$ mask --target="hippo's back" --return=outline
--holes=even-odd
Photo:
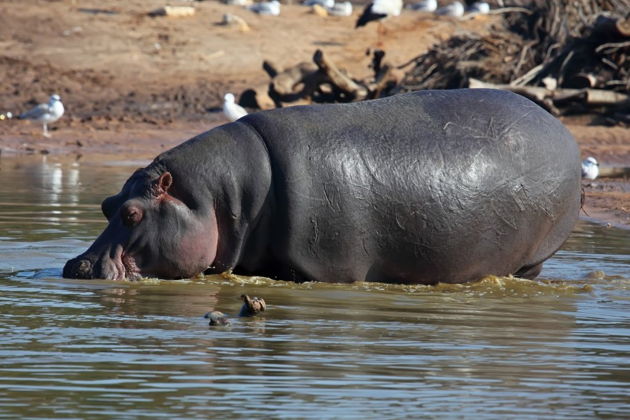
[[[577,218],[580,204],[580,176],[579,153],[576,143],[560,122],[535,104],[515,94],[492,90],[453,90],[449,91],[424,91],[354,104],[288,108],[249,116],[243,120],[255,129],[266,143],[271,159],[277,216],[275,230],[279,233],[276,254],[312,277],[339,276],[331,280],[351,281],[368,279],[431,283],[437,281],[460,282],[491,274],[512,274],[529,265],[535,265],[547,258],[565,241]]]

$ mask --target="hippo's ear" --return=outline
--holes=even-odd
[[[117,196],[113,196],[106,198],[101,204],[101,209],[105,217],[109,220],[113,217],[114,214],[117,209],[116,204],[116,200]]]
[[[157,184],[157,195],[162,195],[167,193],[172,184],[172,176],[170,172],[163,172],[165,173],[161,174],[156,184]]]

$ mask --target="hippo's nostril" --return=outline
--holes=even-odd
[[[91,269],[91,264],[89,260],[82,260],[79,265],[78,270],[81,273],[89,272]]]
[[[68,278],[92,278],[92,264],[90,260],[84,259],[74,258],[76,259],[69,260],[64,267],[63,272],[63,277]]]

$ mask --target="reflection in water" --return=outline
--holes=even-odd
[[[81,253],[105,226],[98,203],[106,196],[117,192],[132,170],[89,162],[55,161],[50,158],[25,161],[0,160],[4,182],[0,189],[0,418],[251,418],[415,418],[419,417],[552,418],[626,417],[630,376],[630,236],[625,232],[581,223],[561,252],[546,264],[541,282],[492,277],[475,284],[431,287],[378,284],[339,285],[274,281],[262,278],[208,276],[189,281],[110,282],[95,280],[78,281],[58,278],[65,259]],[[242,293],[264,297],[268,305],[263,317],[238,318]],[[211,328],[203,314],[211,310],[222,311],[233,318],[230,328]]]
[[[58,240],[64,238],[94,239],[96,232],[102,230],[106,222],[100,210],[100,203],[106,197],[117,192],[132,170],[128,167],[114,166],[106,166],[101,162],[96,162],[85,159],[52,157],[44,155],[17,159],[0,158],[0,170],[3,175],[3,184],[0,188],[0,235],[23,243],[26,248],[29,242],[51,239]],[[43,267],[40,265],[29,265],[23,260],[18,259],[14,267]],[[7,265],[6,261],[0,260],[0,270]],[[4,249],[0,242],[0,252],[5,251],[10,253],[12,249]],[[142,163],[132,162],[133,169]]]
[[[80,185],[80,165],[78,160],[64,164],[60,162],[55,162],[49,163],[48,156],[43,155],[39,165],[36,165],[33,175],[40,188],[34,188],[35,191],[39,191],[42,195],[37,199],[52,206],[60,206],[62,197],[65,204],[74,203],[78,203],[79,199]],[[60,221],[60,218],[54,218],[50,221]],[[58,211],[54,214],[61,214]],[[73,221],[77,218],[71,218]]]

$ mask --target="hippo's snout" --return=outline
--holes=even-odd
[[[93,266],[90,260],[79,257],[67,261],[65,265],[63,271],[63,277],[68,278],[90,279],[94,277],[92,268]]]
[[[114,280],[135,279],[141,276],[136,268],[134,259],[128,256],[123,259],[121,246],[117,246],[114,253],[114,257],[110,257],[109,249],[99,254],[89,250],[85,253],[68,261],[65,265],[63,271],[63,277],[67,278],[86,279],[92,279],[99,278],[109,280]]]

